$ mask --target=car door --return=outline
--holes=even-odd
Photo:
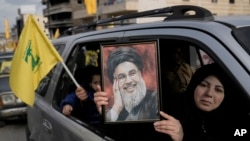
[[[30,132],[28,136],[30,140],[42,141],[46,140],[47,141],[61,140],[70,141],[80,141],[84,140],[93,141],[107,141],[112,139],[102,134],[91,126],[73,116],[66,116],[62,114],[60,107],[60,102],[68,92],[74,90],[73,87],[75,88],[75,85],[65,68],[63,68],[61,64],[58,64],[42,81],[39,86],[38,90],[36,92],[36,98],[34,106],[29,108],[28,112],[28,128]],[[85,61],[81,59],[85,58],[83,51],[85,47],[83,46],[84,41],[74,41],[75,39],[73,38],[74,42],[66,43],[64,52],[61,53],[64,58],[65,63],[68,69],[74,77],[76,69],[79,65],[79,61],[83,61]],[[120,32],[110,34],[100,35],[103,38],[108,38],[113,41],[118,37],[123,36]],[[91,40],[102,40],[97,34]],[[99,48],[99,42],[96,42],[97,47]],[[86,64],[83,62],[80,65],[84,66]],[[91,51],[92,45],[88,45]],[[76,77],[76,82],[80,79]],[[80,40],[86,40],[84,37]],[[81,58],[77,57],[81,55]],[[88,39],[89,37],[85,37]]]
[[[31,131],[37,131],[33,133],[32,132],[30,138],[34,137],[37,138],[33,140],[43,141],[46,140],[48,141],[51,140],[51,141],[56,140],[76,140],[74,141],[81,140],[97,140],[101,141],[104,139],[98,135],[90,130],[86,129],[82,125],[77,123],[65,116],[61,114],[59,109],[55,109],[55,107],[53,107],[53,103],[52,103],[46,99],[48,95],[47,94],[51,92],[51,88],[55,87],[56,84],[53,84],[49,83],[48,89],[46,95],[45,93],[45,97],[42,96],[42,89],[41,91],[37,91],[36,101],[33,109],[31,109],[29,115],[33,116],[29,118],[35,118],[35,119],[32,124],[31,122],[28,124],[36,125],[35,129],[31,129]],[[64,83],[58,83],[62,86],[58,86],[63,89],[61,90],[63,91],[67,89],[70,84],[68,79],[66,82],[66,78],[63,80],[59,80]],[[58,69],[58,68],[51,72],[53,73],[50,83],[54,81],[55,77],[59,77],[54,74],[62,70]],[[68,65],[71,71],[72,71],[74,63],[70,62],[66,65]],[[76,50],[72,55],[73,56],[76,54]],[[43,87],[41,83],[39,87]],[[63,77],[67,77],[66,74]],[[74,60],[74,57],[71,58]]]

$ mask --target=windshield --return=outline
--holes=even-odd
[[[10,91],[9,82],[9,77],[11,66],[12,58],[0,58],[0,93],[3,92],[5,92]]]
[[[233,35],[234,35],[236,39],[247,52],[250,56],[250,39],[249,41],[250,33],[250,26],[245,26],[247,27],[242,27],[234,29],[233,31]]]
[[[6,92],[10,91],[9,82],[9,77],[0,77],[0,93],[5,92]]]
[[[5,74],[9,75],[11,67],[11,58],[4,58],[0,59],[0,75],[5,75]]]

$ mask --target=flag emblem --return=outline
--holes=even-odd
[[[32,14],[29,15],[22,31],[19,39],[18,46],[14,52],[14,56],[12,60],[10,76],[10,86],[14,94],[27,104],[31,106],[33,105],[35,97],[35,92],[40,82],[58,62],[63,62],[63,60],[54,47],[51,42],[45,34],[41,29]]]

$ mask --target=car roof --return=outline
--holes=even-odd
[[[111,18],[106,19],[102,19],[98,21],[83,25],[76,27],[71,28],[65,31],[66,33],[73,32],[68,35],[74,35],[74,30],[76,34],[80,33],[82,37],[82,35],[91,31],[98,26],[109,25],[111,24],[118,25],[111,29],[102,29],[103,32],[112,31],[124,31],[129,29],[142,28],[161,26],[161,25],[171,27],[171,26],[188,27],[192,27],[199,28],[203,29],[206,25],[204,27],[204,23],[209,22],[215,23],[219,23],[230,28],[236,28],[250,25],[250,15],[243,15],[217,16],[213,15],[210,11],[202,7],[190,5],[178,5],[174,6],[145,11],[133,14],[123,15]],[[153,17],[162,17],[161,21],[149,23],[142,23],[138,24],[134,23],[130,23],[122,24],[125,20],[140,18],[151,18]],[[96,30],[96,32],[90,32],[93,34],[103,33]],[[190,14],[187,12],[192,12],[196,14]],[[62,34],[62,36],[67,36]]]
[[[238,28],[240,27],[249,26],[250,26],[250,15],[233,15],[229,16],[215,16],[215,20],[213,20],[217,22],[226,23],[232,25]]]
[[[231,36],[233,30],[243,27],[250,27],[250,15],[246,15],[216,16],[214,15],[208,10],[198,6],[184,5],[179,5],[177,6],[167,7],[154,10],[144,11],[139,13],[119,16],[111,19],[106,19],[78,27],[73,28],[77,30],[81,28],[86,31],[75,34],[68,36],[61,37],[53,41],[54,44],[66,43],[69,44],[75,40],[89,36],[104,34],[114,32],[124,32],[134,30],[146,29],[155,28],[186,28],[199,30],[216,36],[220,39],[221,37],[225,38],[225,32],[220,31],[225,31],[229,34],[226,36]],[[155,17],[162,17],[162,20],[160,21],[145,23],[116,26],[110,29],[104,29],[95,31],[91,30],[96,26],[118,21],[123,21],[128,19],[139,18],[146,18]],[[248,44],[248,40],[244,40],[242,46],[250,54],[250,44]],[[185,15],[185,11],[196,11],[196,15]],[[236,37],[238,39],[244,37],[244,33],[243,36]],[[241,35],[242,33],[237,32]],[[92,31],[94,32],[87,32]]]

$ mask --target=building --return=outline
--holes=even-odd
[[[58,27],[62,33],[68,29],[73,27],[87,24],[91,22],[106,18],[110,18],[116,16],[148,10],[156,8],[160,8],[175,5],[196,5],[204,7],[212,11],[213,15],[237,15],[250,14],[250,0],[205,0],[207,1],[201,0],[97,0],[97,5],[98,9],[96,14],[88,15],[85,7],[84,0],[42,0],[42,4],[47,6],[46,7],[43,12],[44,16],[48,18],[48,22],[45,24],[49,31],[52,36],[55,32]],[[125,21],[126,22],[134,23],[145,22],[148,20],[143,18],[143,20]],[[100,28],[106,28],[105,26]]]
[[[48,21],[47,17],[42,16],[44,15],[39,14],[35,14],[36,8],[35,10],[35,5],[22,5],[18,10],[18,15],[19,15],[17,19],[15,20],[17,21],[16,24],[16,31],[17,39],[18,39],[20,35],[27,18],[29,14],[33,14],[34,17],[37,21],[42,30],[43,32],[44,30],[45,36],[46,34],[49,38],[50,36],[49,31],[46,27],[45,29],[45,23],[49,22]]]
[[[45,27],[45,23],[48,23],[47,17],[45,17],[41,14],[36,14],[36,9],[35,5],[21,5],[17,12],[18,12],[18,16],[16,19],[16,25],[9,30],[11,30],[10,33],[11,34],[9,39],[5,39],[4,34],[5,33],[0,33],[0,52],[12,51],[16,46],[24,25],[29,14],[33,14],[34,17],[37,21],[42,30],[45,34],[46,35],[50,38],[49,30],[46,28]]]

